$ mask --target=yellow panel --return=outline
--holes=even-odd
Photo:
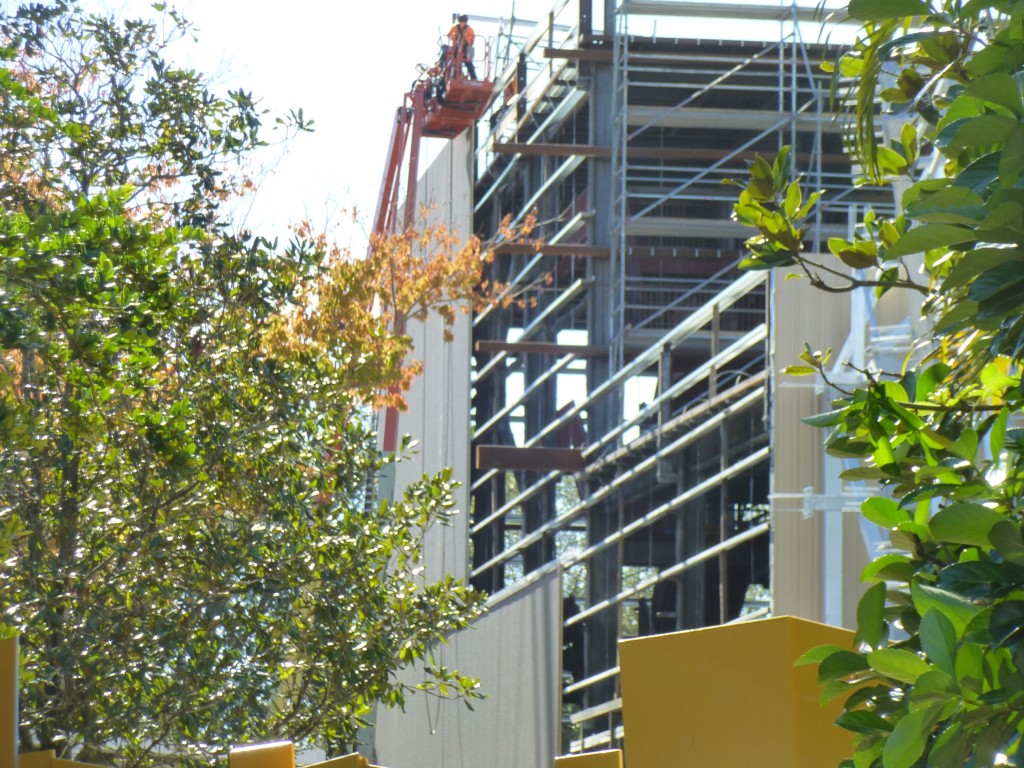
[[[55,758],[50,764],[50,768],[101,768],[101,767],[91,763],[86,763],[78,761],[59,758]]]
[[[852,648],[853,632],[790,617],[779,618],[629,640],[619,644],[626,749],[629,768],[666,768],[687,765],[715,768],[756,765],[760,768],[815,768],[836,764],[850,754],[851,734],[832,724],[841,710],[841,700],[824,710],[819,707],[815,668],[793,668],[793,661],[807,649],[827,642]]]
[[[294,746],[289,740],[267,744],[238,747],[231,750],[229,756],[229,768],[295,768]]]
[[[363,756],[357,753],[351,754],[302,767],[305,768],[369,768],[368,760]]]
[[[44,750],[20,754],[18,758],[18,768],[51,768],[56,759],[55,750]]]
[[[16,636],[0,640],[0,768],[16,768],[17,764],[18,681],[18,646]]]
[[[555,768],[622,768],[623,763],[621,750],[607,750],[576,755],[559,757],[555,759]]]

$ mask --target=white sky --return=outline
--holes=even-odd
[[[267,118],[301,107],[306,118],[314,120],[314,131],[263,153],[268,170],[246,220],[249,227],[266,233],[267,228],[284,238],[286,224],[307,217],[317,225],[337,223],[339,240],[363,248],[361,227],[369,228],[380,185],[395,111],[417,75],[416,63],[433,61],[437,57],[439,35],[448,31],[453,11],[508,18],[514,10],[517,19],[535,19],[548,10],[552,0],[476,0],[477,7],[452,7],[436,0],[289,0],[167,0],[198,28],[198,44],[190,46],[189,61],[195,68],[213,75],[218,89],[244,87],[272,113]],[[88,0],[95,7],[106,7],[128,16],[152,15],[147,0]],[[345,211],[358,210],[362,224],[353,228]],[[476,23],[477,33],[498,28],[496,24]]]
[[[250,229],[285,239],[287,224],[306,217],[322,226],[337,225],[337,238],[360,251],[364,245],[362,228],[368,228],[378,194],[394,112],[416,76],[416,63],[432,61],[437,56],[439,36],[450,27],[453,12],[467,12],[479,36],[495,35],[498,23],[473,21],[473,17],[517,18],[517,37],[527,32],[522,20],[533,21],[546,14],[554,0],[473,0],[467,5],[453,7],[438,0],[259,0],[167,0],[197,26],[197,44],[181,44],[174,50],[193,67],[213,76],[216,90],[244,87],[269,111],[267,122],[291,109],[302,108],[307,119],[313,119],[315,131],[263,152],[259,160],[266,170],[245,222]],[[84,6],[130,17],[155,17],[150,0],[82,0]],[[704,25],[688,20],[684,33],[657,26],[658,35],[691,34],[706,37],[735,37],[740,30]],[[354,226],[345,211],[359,210],[361,223]],[[0,0],[0,7],[15,8],[19,0]],[[781,0],[752,0],[778,6]],[[604,3],[594,0],[596,14]]]

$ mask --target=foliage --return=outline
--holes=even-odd
[[[478,615],[481,598],[450,577],[426,584],[419,574],[419,533],[453,512],[449,473],[417,481],[395,504],[373,502],[372,484],[382,465],[365,410],[385,390],[408,381],[408,339],[388,330],[386,306],[415,317],[437,308],[450,319],[454,300],[470,299],[484,256],[478,241],[457,249],[449,232],[409,233],[376,245],[367,260],[353,259],[301,225],[285,248],[230,226],[222,205],[252,187],[243,172],[249,152],[264,141],[263,117],[249,93],[211,94],[198,74],[168,64],[164,48],[190,28],[171,11],[158,23],[89,16],[72,3],[27,6],[2,18],[0,59],[0,462],[0,631],[20,632],[24,659],[20,747],[124,765],[204,760],[233,743],[280,738],[340,749],[375,702],[400,706],[407,692],[394,673],[417,660],[428,668],[421,687],[441,696],[473,696],[476,682],[430,662],[430,648]],[[310,127],[299,111],[279,125],[288,133]],[[442,266],[428,251],[453,257]]]
[[[865,23],[857,43],[838,63],[838,74],[854,82],[848,97],[861,164],[875,183],[911,182],[901,201],[902,214],[892,219],[868,214],[853,241],[830,240],[831,259],[802,251],[803,223],[816,196],[805,202],[798,183],[791,178],[785,153],[773,164],[757,159],[736,207],[736,218],[758,228],[746,266],[754,268],[792,267],[826,290],[873,289],[876,295],[903,290],[919,294],[928,333],[901,371],[861,370],[863,384],[842,394],[831,411],[807,420],[830,431],[826,446],[832,455],[863,460],[843,478],[878,482],[880,488],[861,506],[864,517],[890,530],[895,553],[876,558],[863,575],[871,585],[858,607],[858,649],[821,648],[803,659],[818,664],[823,700],[845,697],[845,711],[837,723],[856,734],[853,767],[1024,765],[1024,514],[1024,396],[1020,369],[1024,347],[1024,190],[1020,181],[1024,162],[1024,2],[996,1],[851,0],[848,13]],[[908,124],[888,144],[877,137],[876,98]],[[808,349],[792,373],[826,375],[827,353]],[[922,174],[923,168],[930,152],[935,153],[935,174]]]

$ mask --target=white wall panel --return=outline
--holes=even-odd
[[[450,645],[439,650],[438,662],[480,678],[485,699],[473,702],[473,712],[457,701],[442,701],[420,692],[410,697],[405,710],[379,710],[376,718],[375,763],[392,768],[476,768],[480,766],[505,766],[517,768],[550,768],[559,746],[559,695],[561,638],[561,588],[558,570],[553,568],[536,581],[508,595],[496,595],[488,612],[470,629],[452,637]],[[402,677],[408,682],[416,681],[415,672]]]

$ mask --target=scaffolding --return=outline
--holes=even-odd
[[[738,270],[748,232],[729,218],[736,191],[721,182],[745,177],[747,162],[789,144],[808,189],[827,193],[808,234],[807,247],[821,252],[828,237],[847,237],[865,204],[883,208],[892,202],[869,189],[854,189],[841,121],[830,110],[831,83],[818,65],[839,49],[803,38],[808,24],[821,23],[815,9],[803,6],[631,0],[594,11],[591,0],[559,0],[496,79],[495,99],[476,128],[474,230],[487,237],[507,218],[517,224],[536,211],[544,244],[539,251],[520,243],[499,246],[487,277],[532,300],[488,308],[473,319],[471,581],[493,595],[557,561],[563,572],[563,707],[573,751],[615,745],[622,737],[616,644],[619,638],[740,621],[770,614],[771,400],[771,281],[765,274]],[[761,40],[696,39],[653,35],[651,19],[717,19],[721,25],[769,24]]]

